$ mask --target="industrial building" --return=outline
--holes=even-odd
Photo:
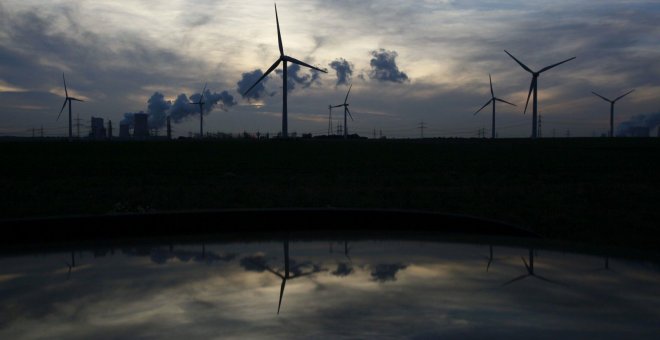
[[[88,136],[92,139],[105,139],[107,135],[106,134],[106,129],[104,125],[104,121],[103,118],[91,117],[91,127],[90,136]]]
[[[133,139],[145,139],[149,137],[148,120],[148,114],[144,113],[134,113],[134,119],[133,124],[134,122]]]

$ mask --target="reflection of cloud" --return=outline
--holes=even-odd
[[[232,253],[224,254],[219,254],[207,251],[203,252],[199,251],[177,250],[170,250],[159,248],[137,247],[133,248],[123,249],[122,252],[127,255],[134,256],[149,256],[152,262],[159,264],[163,264],[170,260],[175,258],[182,262],[188,262],[192,260],[194,262],[206,263],[219,262],[217,261],[227,262],[233,260],[237,255]]]
[[[265,271],[266,265],[267,265],[266,260],[263,254],[257,254],[251,256],[245,257],[240,260],[240,266],[244,268],[247,271],[257,272],[261,272]]]
[[[396,281],[396,273],[400,270],[405,269],[408,265],[398,264],[378,264],[372,269],[371,276],[374,281],[384,282],[389,281]]]
[[[332,274],[332,275],[344,277],[349,275],[349,274],[353,273],[354,269],[353,268],[350,264],[346,263],[339,263],[336,270],[330,273]]]

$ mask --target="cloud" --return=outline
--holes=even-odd
[[[240,262],[240,266],[244,268],[246,271],[259,272],[264,272],[267,265],[265,256],[262,254],[256,254],[242,258],[241,258]]]
[[[336,86],[343,85],[348,85],[351,81],[351,77],[353,73],[353,64],[342,58],[338,58],[330,63],[329,66],[336,71],[337,79]]]
[[[265,85],[269,79],[270,75],[266,77],[252,88],[250,92],[246,94],[244,93],[258,80],[264,74],[260,69],[256,69],[255,71],[243,73],[241,79],[237,83],[237,92],[244,98],[248,99],[248,101],[253,99],[256,100],[261,99],[266,93]]]
[[[374,281],[383,282],[392,281],[396,281],[396,275],[398,271],[407,268],[407,266],[402,264],[377,264],[371,272],[371,276]]]
[[[395,51],[388,51],[383,49],[379,49],[370,52],[373,57],[370,61],[371,69],[369,75],[370,78],[380,81],[386,81],[400,83],[408,82],[409,78],[404,72],[400,71],[396,63],[396,59],[399,54]]]
[[[350,275],[354,270],[352,266],[350,264],[341,262],[343,263],[338,263],[337,268],[335,271],[331,272],[332,275],[343,277]]]

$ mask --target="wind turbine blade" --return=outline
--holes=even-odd
[[[286,279],[284,278],[283,277],[282,281],[280,293],[278,307],[277,314],[279,314],[281,306],[283,295],[284,290],[286,282]]]
[[[332,108],[344,107],[343,106],[345,105],[343,104],[338,104],[340,105],[332,106]]]
[[[525,274],[515,278],[502,284],[502,286],[505,286],[517,281],[521,280],[527,277],[528,275],[529,274]]]
[[[63,72],[63,81],[65,89],[65,94],[68,99],[68,92],[66,84],[66,82],[65,77]]]
[[[527,109],[530,97],[534,87],[535,86],[536,78],[533,78],[531,83],[530,86],[530,87],[526,104],[524,111],[524,115],[526,113],[526,109]]]
[[[576,58],[577,57],[574,57],[567,59],[563,61],[546,67],[540,70],[538,73],[541,73],[555,67],[559,65],[567,62]]]
[[[490,104],[493,100],[494,99],[491,99],[472,115],[475,115]]]
[[[286,60],[291,62],[297,64],[325,73],[327,73],[327,70],[320,69],[316,67],[310,65],[294,58],[289,56],[285,56]]]
[[[613,101],[611,101],[603,96],[592,91],[593,94],[601,98],[606,101],[611,103]]]
[[[283,44],[282,42],[280,30],[278,17],[276,5],[275,3],[276,22],[277,26],[278,40],[279,48],[281,57],[282,56],[284,55],[283,48]]]
[[[267,266],[264,266],[263,268],[279,277],[283,279],[286,278],[283,275],[278,272]]]
[[[491,74],[489,74],[490,88],[491,93],[492,97],[494,97],[494,93],[493,89],[492,82]]]
[[[514,104],[499,98],[493,98],[497,101],[498,101],[509,104],[513,106],[518,106]]]
[[[68,99],[75,101],[84,102],[84,100],[79,99],[72,97],[71,97]]]
[[[632,90],[616,98],[613,102],[615,102],[624,97],[633,92],[635,90]]]
[[[349,89],[345,98],[344,104],[346,104],[352,87],[352,83],[349,87]]]
[[[527,67],[527,66],[517,59],[507,51],[505,50],[504,50],[507,54],[519,64],[522,68],[531,73],[535,73],[532,70]]]
[[[347,108],[349,107],[345,107],[348,114],[351,119],[352,122],[353,120],[353,118],[351,114],[349,109]]]
[[[58,121],[67,103],[67,99],[66,98],[60,112],[59,113],[58,117],[56,121]]]
[[[202,102],[204,95],[204,93],[207,87],[208,83],[206,83],[202,91],[201,92],[201,96],[199,101]]]
[[[280,58],[258,79],[258,81],[253,84],[248,90],[243,93],[244,96],[248,93],[262,80],[278,66],[282,60],[281,58]]]

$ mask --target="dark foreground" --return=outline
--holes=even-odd
[[[467,215],[496,220],[527,228],[546,237],[605,245],[653,249],[658,247],[660,172],[660,139],[546,139],[534,141],[523,140],[325,141],[318,140],[124,143],[8,142],[0,144],[4,160],[0,172],[0,217],[4,219],[51,216],[210,209],[281,208],[346,208],[409,209]],[[273,219],[273,228],[288,222]]]

